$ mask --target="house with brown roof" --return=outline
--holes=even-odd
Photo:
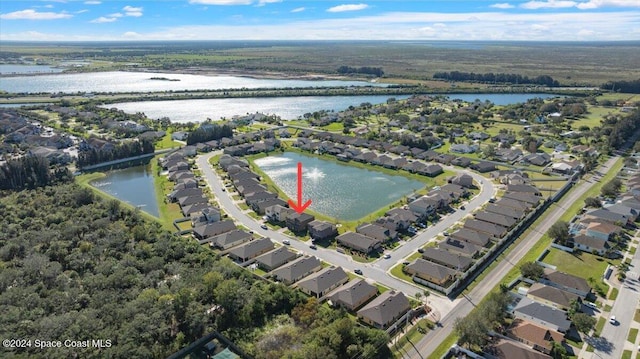
[[[569,292],[553,287],[545,285],[541,283],[534,283],[529,289],[527,293],[527,297],[549,306],[567,311],[570,308],[572,299],[573,300],[581,301],[580,296],[574,293]]]
[[[252,239],[252,235],[250,233],[237,229],[215,236],[209,237],[199,242],[202,244],[209,242],[210,246],[223,250],[226,250],[235,246],[248,242]]]
[[[438,248],[455,254],[462,255],[468,257],[473,258],[481,251],[481,247],[475,245],[470,243],[450,238],[449,237],[446,241],[443,241],[438,244]]]
[[[397,235],[397,231],[378,225],[374,223],[366,223],[361,225],[356,228],[356,232],[375,239],[385,242],[389,240],[395,239]]]
[[[193,233],[197,240],[202,240],[222,234],[236,229],[235,223],[231,220],[225,220],[221,221],[212,223],[208,223],[194,228]]]
[[[331,303],[336,306],[341,306],[350,311],[354,311],[368,301],[373,298],[378,294],[378,288],[375,286],[360,278],[355,278],[331,294],[330,299]]]
[[[246,262],[262,254],[270,251],[274,249],[274,245],[272,241],[267,237],[254,240],[242,245],[232,248],[229,252],[229,257],[232,259],[242,263]]]
[[[561,289],[578,295],[585,299],[592,289],[585,279],[551,269],[545,267],[543,276],[539,280],[541,283]]]
[[[320,298],[334,289],[345,283],[350,279],[341,267],[330,266],[305,278],[298,283],[297,287],[306,294]]]
[[[595,253],[601,256],[605,256],[605,253],[611,249],[611,247],[608,242],[594,237],[582,234],[574,236],[573,241],[576,248],[582,251],[590,253]]]
[[[368,254],[380,248],[382,241],[378,239],[372,238],[359,233],[347,232],[336,237],[336,240],[338,244],[365,254]]]
[[[519,219],[524,217],[524,211],[522,210],[510,207],[493,204],[489,203],[485,208],[485,211],[491,213],[495,213],[500,215],[509,217],[515,219]]]
[[[297,254],[289,249],[285,246],[274,249],[257,257],[256,260],[258,267],[268,272],[273,270],[297,258]]]
[[[559,343],[561,344],[565,342],[564,335],[554,330],[548,329],[525,320],[520,319],[516,319],[507,331],[507,336],[527,345],[538,351],[546,354],[550,354],[553,347],[553,343]]]
[[[289,215],[286,220],[286,225],[288,229],[295,233],[303,233],[307,232],[307,228],[310,223],[315,220],[315,217],[309,214],[305,213],[297,213],[297,212]]]
[[[495,205],[503,207],[512,208],[517,210],[523,212],[523,213],[528,211],[533,207],[531,204],[517,200],[508,198],[501,198],[501,199],[495,202]]]
[[[516,342],[510,340],[500,339],[496,344],[491,347],[491,351],[494,358],[499,359],[551,359],[551,356],[538,351],[536,351],[525,346],[524,344]]]
[[[325,221],[315,220],[309,223],[308,228],[309,234],[313,241],[332,240],[338,234],[336,225]]]
[[[530,207],[535,207],[538,205],[542,198],[533,194],[524,192],[505,192],[503,196],[503,198],[513,199],[522,202],[526,203],[530,205]]]
[[[387,328],[411,309],[408,299],[402,292],[391,291],[387,291],[370,302],[357,312],[357,317],[364,322],[378,329],[385,329]]]
[[[499,214],[494,213],[485,211],[481,211],[474,214],[475,219],[490,223],[495,224],[499,226],[507,228],[511,228],[517,221],[516,219]]]
[[[403,271],[408,274],[413,276],[413,280],[417,282],[426,281],[442,286],[444,286],[447,282],[452,281],[455,277],[456,271],[447,267],[419,258],[403,268]]]

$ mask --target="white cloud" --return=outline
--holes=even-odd
[[[640,7],[640,1],[636,0],[588,0],[590,1],[578,3],[576,7],[580,9],[594,9],[608,6],[615,7]]]
[[[80,14],[88,12],[90,10],[84,9],[80,10],[79,10],[74,13],[79,14]]]
[[[87,0],[89,1],[85,1],[84,4],[89,5],[98,5],[102,3],[101,1],[93,0]]]
[[[526,9],[533,9],[531,10],[546,8],[569,8],[574,7],[578,4],[574,1],[564,0],[554,0],[540,1],[534,0],[521,4],[520,7]]]
[[[267,4],[274,3],[278,3],[283,1],[281,0],[259,0],[257,6],[263,6]]]
[[[103,17],[100,17],[90,21],[92,23],[109,23],[114,22],[118,19],[114,17],[107,17],[101,16]]]
[[[515,7],[516,6],[509,4],[511,3],[497,3],[489,6],[489,7],[493,8],[504,9],[510,9]]]
[[[43,12],[39,12],[32,9],[28,9],[4,14],[0,14],[0,19],[9,20],[47,20],[64,19],[73,17],[73,15],[67,13]]]
[[[136,17],[140,17],[144,14],[142,12],[144,8],[140,7],[124,6],[122,10],[123,10],[126,16]]]
[[[292,13],[297,13],[305,11],[307,9],[304,7],[300,7],[296,8],[290,11]]]
[[[189,3],[194,4],[215,5],[249,5],[254,1],[252,0],[190,0]]]
[[[362,10],[368,8],[368,4],[359,3],[361,4],[345,4],[332,7],[326,10],[329,12],[340,12],[353,11],[357,11]]]
[[[123,14],[119,13],[115,13],[107,15],[107,17],[118,18],[120,18],[124,16]]]
[[[126,31],[128,32],[123,33],[123,37],[125,38],[132,39],[138,39],[142,37],[142,35],[136,32],[130,31]]]

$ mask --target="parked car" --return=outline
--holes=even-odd
[[[609,319],[610,324],[615,325],[617,324],[617,321],[615,315],[612,315]]]
[[[389,254],[384,254],[383,258],[386,259],[392,258],[391,257],[391,255]]]
[[[419,248],[418,251],[419,253],[423,253],[426,251],[422,248]]]
[[[269,229],[268,228],[266,224],[262,224],[260,227],[265,230]]]
[[[283,244],[286,245],[290,245],[290,241],[286,239],[284,241],[283,239]]]
[[[360,269],[356,269],[355,268],[354,273],[361,275],[363,274],[362,270]]]
[[[318,247],[314,244],[311,244],[309,247],[314,250],[318,249],[316,248]]]
[[[466,209],[465,206],[460,206],[461,211],[462,210],[465,210]]]

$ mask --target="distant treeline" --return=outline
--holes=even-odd
[[[25,156],[20,158],[8,160],[5,164],[0,166],[0,190],[12,190],[33,189],[57,183],[67,182],[73,177],[66,167],[57,167],[52,170],[49,165],[49,161],[45,158],[40,156]]]
[[[117,145],[111,149],[101,149],[91,148],[87,150],[79,151],[77,163],[79,167],[87,166],[105,162],[137,156],[155,152],[155,147],[153,141],[148,139],[140,139],[142,140],[122,143]]]
[[[222,125],[214,124],[207,124],[203,125],[189,134],[186,141],[188,145],[214,140],[218,140],[224,137],[231,138],[233,134],[232,128],[226,124]]]
[[[550,87],[556,87],[560,86],[558,81],[547,75],[541,75],[534,78],[531,78],[517,74],[510,74],[500,73],[496,74],[492,73],[479,74],[471,72],[471,73],[455,71],[449,72],[437,72],[432,76],[436,79],[442,79],[452,81],[468,81],[492,83],[530,84],[547,86]]]
[[[609,82],[601,86],[601,88],[618,92],[629,93],[636,93],[636,94],[640,93],[640,79],[636,80],[628,81],[619,81]]]
[[[340,74],[364,74],[373,75],[379,77],[383,76],[384,72],[381,67],[359,67],[359,68],[347,66],[341,66],[336,70]]]

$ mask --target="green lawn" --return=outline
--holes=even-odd
[[[568,253],[555,248],[550,248],[548,254],[544,257],[544,262],[556,266],[558,271],[574,275],[585,279],[592,278],[596,279],[601,277],[605,270],[608,264],[613,263],[592,254],[583,252]]]
[[[168,131],[164,137],[160,140],[157,142],[155,142],[155,149],[158,150],[171,148],[178,147],[182,146],[182,144],[171,139],[171,133]]]
[[[632,343],[635,343],[637,335],[639,330],[636,328],[631,328],[628,335],[627,340],[628,341]]]
[[[616,301],[614,300],[616,300],[619,293],[619,290],[616,288],[612,288],[611,292],[610,292],[609,297],[608,299]]]
[[[607,304],[607,305],[604,306],[603,311],[606,312],[610,312],[612,308],[612,306]]]
[[[634,321],[639,322],[640,322],[640,309],[636,309],[634,316]]]
[[[632,351],[630,350],[624,350],[622,355],[621,358],[622,359],[631,359]]]
[[[343,123],[339,122],[335,122],[321,128],[323,129],[330,132],[342,132],[344,128]]]
[[[403,265],[404,264],[399,264],[391,268],[390,273],[394,276],[400,279],[413,283],[413,278],[402,271]]]
[[[434,327],[434,323],[425,318],[423,318],[416,323],[399,341],[395,345],[395,347],[404,349],[397,351],[401,358],[401,353],[406,352],[410,352],[414,351],[413,347],[411,343],[415,344],[430,330]],[[424,333],[421,333],[418,329],[420,328],[424,329]]]
[[[597,322],[596,325],[595,330],[595,334],[597,334],[599,336],[604,327],[605,323],[606,325],[606,320],[604,317],[600,317]]]
[[[440,343],[434,352],[429,355],[428,359],[439,359],[443,357],[453,345],[453,344],[457,343],[458,338],[456,334],[454,333],[450,334],[452,335],[447,336],[447,338]]]

